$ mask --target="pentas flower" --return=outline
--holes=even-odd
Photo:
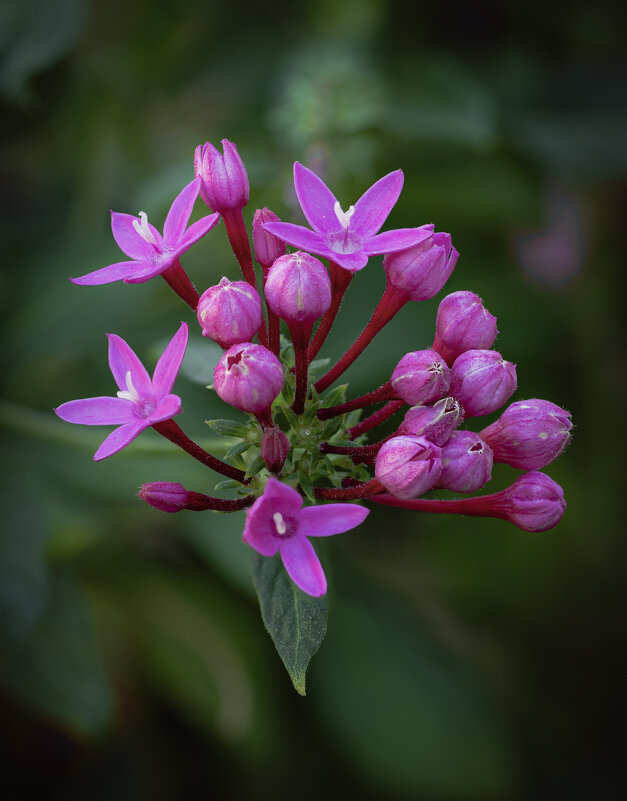
[[[161,274],[177,262],[179,257],[216,225],[220,215],[216,213],[202,218],[187,228],[187,224],[199,192],[200,179],[196,179],[187,185],[175,199],[166,217],[162,236],[158,230],[148,222],[146,213],[141,211],[138,217],[123,213],[111,212],[111,222],[113,235],[117,244],[130,260],[115,263],[77,278],[70,279],[73,283],[83,285],[101,285],[121,280],[127,283],[141,283]]]
[[[283,222],[271,222],[263,224],[266,230],[293,246],[329,259],[350,272],[361,270],[367,263],[369,256],[404,250],[431,236],[431,230],[422,228],[398,229],[378,234],[399,196],[404,182],[402,170],[398,170],[383,177],[367,190],[357,202],[344,211],[339,202],[323,181],[309,169],[296,161],[294,165],[294,183],[297,196],[304,215],[313,230],[295,224]]]
[[[183,322],[157,363],[152,379],[135,353],[123,339],[116,335],[108,334],[109,344],[109,366],[119,389],[116,397],[96,397],[66,402],[54,410],[61,419],[67,422],[85,425],[114,425],[119,426],[103,442],[94,455],[94,460],[99,461],[120,451],[133,440],[146,428],[172,418],[181,411],[181,400],[179,396],[170,394],[184,356],[188,338],[188,326]]]
[[[279,552],[288,574],[293,582],[306,593],[316,597],[323,596],[327,589],[326,578],[320,562],[308,537],[329,536],[347,531],[361,524],[369,513],[368,509],[358,505],[339,503],[303,508],[303,498],[295,489],[273,478],[269,478],[262,496],[257,499],[248,511],[243,536],[243,540],[263,556],[270,557]]]

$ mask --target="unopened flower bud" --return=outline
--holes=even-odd
[[[197,313],[203,336],[211,338],[224,348],[240,343],[251,341],[259,329],[262,321],[261,301],[255,289],[246,282],[240,281],[232,282],[224,276],[217,285],[209,288],[201,296],[198,304]]]
[[[433,350],[422,350],[408,353],[399,362],[392,374],[390,381],[391,386],[396,396],[410,405],[425,404],[432,403],[447,394],[450,386],[450,371],[441,356]]]
[[[476,433],[468,431],[455,431],[442,449],[442,472],[437,486],[457,492],[474,492],[486,484],[491,478],[493,459],[491,448]]]
[[[159,481],[157,482],[151,482],[143,485],[138,494],[141,499],[153,507],[161,511],[169,513],[178,512],[186,508],[189,493],[181,484],[165,481]]]
[[[561,519],[566,507],[566,503],[561,486],[543,472],[532,471],[522,475],[508,488],[492,496],[492,506],[496,516],[509,521],[525,531],[536,532],[542,532],[554,527]]]
[[[549,401],[538,399],[515,402],[507,408],[500,418],[481,432],[481,437],[491,446],[496,461],[506,463],[523,470],[537,470],[546,466],[561,454],[570,440],[572,425],[570,413]]]
[[[266,207],[255,211],[253,222],[253,242],[256,261],[264,268],[269,268],[275,260],[286,254],[286,246],[284,242],[269,232],[264,230],[263,223],[280,222],[279,218],[276,214]]]
[[[463,411],[460,404],[455,398],[447,397],[439,400],[432,405],[419,405],[409,408],[397,432],[400,435],[424,436],[428,440],[441,447],[447,442],[453,432],[463,420]]]
[[[265,286],[265,294],[268,305],[275,314],[290,323],[311,323],[326,312],[331,303],[331,284],[326,268],[318,259],[304,252],[299,251],[279,257],[269,270]]]
[[[235,209],[242,209],[249,201],[249,184],[247,174],[240,156],[235,145],[224,138],[222,142],[223,148],[223,155],[209,142],[196,148],[194,163],[195,176],[201,178],[200,195],[209,208],[220,213]]]
[[[271,472],[277,474],[281,472],[290,448],[290,442],[286,435],[276,426],[270,426],[264,430],[260,448],[262,458]]]
[[[219,397],[227,403],[241,410],[254,413],[262,412],[269,408],[282,389],[284,376],[281,364],[273,353],[263,346],[250,343],[235,344],[224,352],[214,371],[214,386]]]
[[[452,245],[450,235],[446,233],[435,233],[418,244],[406,250],[387,254],[383,260],[383,266],[386,272],[388,283],[406,293],[414,301],[422,301],[434,297],[442,288],[453,272],[459,253]]]
[[[433,347],[445,360],[450,367],[461,353],[473,349],[491,349],[497,336],[496,318],[485,309],[480,298],[474,293],[467,291],[459,291],[448,295],[440,302],[437,313],[435,341]]]
[[[474,349],[465,352],[456,359],[451,370],[451,394],[459,400],[463,407],[467,416],[479,416],[491,413],[504,404],[516,389],[517,383],[515,364],[503,360],[501,354],[493,350]]]
[[[439,480],[442,468],[440,448],[423,437],[409,436],[397,436],[385,442],[378,453],[375,465],[375,475],[377,480],[392,494],[401,499],[407,499],[417,497],[431,489]]]

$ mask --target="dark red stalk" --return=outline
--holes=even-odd
[[[492,517],[509,520],[505,508],[500,508],[499,504],[502,494],[501,492],[483,496],[470,498],[446,500],[426,499],[415,499],[403,500],[388,494],[383,494],[371,499],[380,504],[417,511],[436,513],[458,514],[472,516]]]
[[[271,406],[260,412],[255,413],[255,416],[259,422],[262,427],[264,431],[274,425],[272,417]]]
[[[322,499],[345,501],[369,497],[384,491],[383,487],[375,478],[370,481],[355,486],[346,488],[315,488],[315,496]]]
[[[383,295],[373,313],[368,323],[353,345],[341,358],[315,385],[316,390],[320,393],[330,386],[356,359],[379,332],[395,315],[409,299],[408,295],[388,284]]]
[[[308,389],[308,370],[309,362],[308,351],[313,322],[296,323],[287,321],[294,349],[295,359],[295,369],[296,377],[295,396],[292,408],[295,414],[299,415],[304,412],[304,407]]]
[[[222,214],[230,244],[240,266],[245,280],[256,289],[256,282],[249,240],[243,217],[242,208],[225,210]]]
[[[239,499],[223,499],[206,495],[202,493],[192,492],[188,491],[186,504],[184,508],[193,511],[199,511],[210,510],[226,512],[235,512],[246,508],[251,505],[255,499],[255,495],[249,495]]]
[[[268,321],[268,342],[267,346],[278,358],[280,347],[280,319],[270,308],[266,301]],[[269,270],[271,265],[262,265],[264,287]]]
[[[393,434],[378,442],[363,446],[346,446],[334,445],[330,443],[322,443],[319,450],[324,453],[347,455],[356,463],[363,463],[370,464],[374,462],[379,451],[383,444],[395,435]]]
[[[332,293],[332,299],[331,304],[324,316],[309,347],[309,360],[312,361],[318,353],[325,341],[330,331],[339,310],[341,302],[354,274],[344,269],[330,260],[329,265]]]
[[[400,400],[392,400],[387,403],[381,408],[351,428],[349,430],[350,439],[354,439],[379,425],[384,422],[395,413],[404,405],[404,401]]]
[[[319,410],[317,415],[320,420],[324,420],[359,409],[372,404],[383,401],[392,400],[396,397],[389,381],[375,390],[345,403]]]
[[[177,423],[170,419],[162,422],[156,423],[152,426],[157,432],[176,445],[184,450],[200,462],[219,473],[244,484],[249,483],[245,478],[245,473],[213,456],[207,452],[187,437]]]
[[[199,294],[183,268],[178,259],[161,274],[165,281],[176,294],[195,312],[197,308],[199,299]]]

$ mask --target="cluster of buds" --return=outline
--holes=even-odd
[[[109,335],[109,364],[118,389],[115,397],[90,398],[63,403],[55,411],[65,422],[116,426],[94,455],[97,460],[114,455],[149,426],[220,475],[216,489],[235,488],[239,497],[228,499],[189,490],[177,483],[158,481],[144,484],[138,497],[162,512],[247,510],[243,540],[265,558],[279,553],[291,580],[303,591],[315,597],[326,593],[326,577],[309,538],[342,533],[359,525],[368,514],[368,501],[419,511],[498,517],[534,533],[557,525],[566,507],[560,486],[541,471],[566,448],[572,427],[569,413],[549,401],[536,399],[513,402],[498,418],[478,433],[461,427],[468,418],[490,415],[506,404],[517,388],[516,367],[493,348],[497,335],[496,319],[472,291],[453,292],[439,303],[433,345],[403,354],[384,385],[358,398],[346,399],[347,386],[336,381],[405,304],[433,299],[452,274],[459,255],[447,233],[435,232],[433,224],[379,232],[401,193],[404,178],[400,169],[383,177],[345,210],[321,178],[299,163],[294,164],[295,192],[309,227],[281,221],[268,207],[254,212],[251,249],[243,212],[250,196],[247,172],[234,144],[224,140],[222,153],[209,143],[196,149],[195,177],[174,200],[161,233],[148,222],[146,215],[112,214],[113,237],[130,260],[118,262],[73,280],[76,284],[95,285],[120,280],[136,284],[160,275],[196,315],[202,333],[225,349],[214,371],[214,388],[221,400],[248,416],[208,422],[225,440],[225,452],[218,457],[191,441],[174,420],[183,406],[172,389],[186,350],[189,324],[183,322],[157,363],[152,378],[126,342],[116,335]],[[377,255],[382,255],[387,287],[363,331],[335,365],[315,358],[324,344],[352,278]],[[215,227],[221,218],[244,280],[223,279],[199,295],[179,260],[186,250]],[[494,461],[525,471],[505,491],[468,497],[490,482]],[[393,434],[368,444],[367,436],[404,409]],[[199,196],[212,212],[188,227],[190,215]],[[432,490],[462,493],[462,498],[421,497]],[[381,404],[362,419],[364,408]],[[261,269],[257,277],[252,256]]]

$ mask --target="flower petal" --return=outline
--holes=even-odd
[[[328,588],[324,572],[312,545],[306,537],[297,535],[281,542],[280,551],[285,568],[292,581],[304,592],[315,597],[323,596]]]
[[[280,539],[273,534],[272,523],[272,507],[262,495],[253,504],[247,513],[243,536],[243,541],[245,542],[262,555],[267,557],[275,555],[279,549]]]
[[[305,227],[290,223],[280,222],[272,222],[263,224],[263,228],[283,241],[291,245],[311,253],[328,257],[331,252],[327,246],[323,237],[319,234]]]
[[[120,451],[140,434],[147,426],[146,421],[135,420],[134,422],[130,422],[123,425],[114,430],[103,442],[98,449],[93,457],[95,461],[99,461],[108,457]]]
[[[337,229],[338,225],[338,219],[334,210],[336,198],[323,181],[313,172],[298,162],[294,163],[294,186],[302,210],[309,224],[317,231],[324,233]]]
[[[163,237],[165,243],[171,246],[177,243],[184,233],[196,200],[198,196],[201,180],[200,178],[196,178],[185,187],[174,200],[168,213],[164,224]]]
[[[145,282],[163,273],[177,258],[176,254],[169,254],[164,257],[158,254],[149,262],[143,263],[141,268],[133,274],[123,280],[129,284],[136,284]]]
[[[70,279],[74,284],[83,285],[100,285],[114,282],[120,280],[125,280],[134,275],[143,268],[143,264],[139,261],[126,261],[112,264],[79,277]]]
[[[298,534],[308,537],[329,536],[347,531],[361,524],[369,513],[369,509],[360,505],[341,503],[336,503],[327,505],[306,507],[300,511]]]
[[[155,368],[152,381],[152,389],[154,394],[160,398],[168,395],[171,391],[181,365],[185,352],[188,340],[188,336],[189,330],[187,324],[183,322],[159,359]]]
[[[182,408],[182,402],[179,396],[172,394],[162,399],[158,404],[155,410],[147,419],[150,425],[170,419],[179,414]]]
[[[376,255],[404,250],[416,245],[432,236],[432,232],[424,228],[407,228],[392,230],[376,235],[367,239],[364,245],[364,251],[370,255]]]
[[[101,396],[92,398],[80,399],[67,402],[58,407],[54,410],[58,417],[66,422],[85,425],[118,425],[129,422],[134,419],[132,402],[118,397]]]
[[[275,510],[298,516],[303,504],[303,500],[299,492],[292,487],[270,476],[267,482],[264,491],[264,498],[273,502]]]
[[[362,251],[358,251],[350,254],[336,253],[332,252],[328,257],[342,268],[350,272],[355,272],[364,268],[368,261],[368,254]]]
[[[137,231],[134,226],[135,222],[139,224],[140,218],[129,214],[115,212],[111,211],[111,225],[114,238],[120,248],[127,256],[138,261],[142,261],[149,258],[156,250],[155,246],[144,239]],[[149,224],[149,228],[155,237],[157,244],[161,243],[161,236],[155,228]]]
[[[220,218],[220,214],[216,213],[202,218],[191,225],[179,241],[176,249],[177,257],[186,251],[214,227],[218,222]]]
[[[132,383],[140,398],[150,396],[152,387],[150,378],[142,363],[127,343],[119,336],[112,334],[107,334],[109,342],[109,351],[108,355],[110,368],[120,390],[128,391],[126,377],[130,370]]]
[[[355,205],[355,211],[349,226],[351,231],[365,238],[372,236],[379,231],[397,200],[403,187],[404,177],[401,170],[397,170],[380,179],[364,193]]]

